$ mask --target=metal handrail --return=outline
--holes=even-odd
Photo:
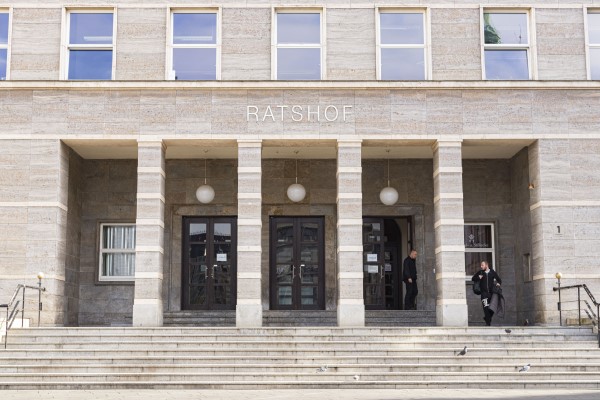
[[[46,291],[45,287],[41,287],[41,282],[37,287],[23,284],[18,284],[9,302],[5,304],[0,304],[0,308],[6,308],[6,316],[4,338],[4,348],[7,349],[7,341],[8,333],[20,311],[21,313],[22,328],[24,325],[25,295],[26,288],[37,290],[39,294],[38,297],[38,327],[40,322],[40,313],[42,309],[41,296],[41,292]],[[17,296],[22,289],[22,300],[17,300]],[[21,309],[19,311],[19,304],[21,305]]]
[[[595,315],[592,308],[585,298],[583,300],[589,310],[585,309],[584,310],[588,316],[592,319],[592,322],[596,327],[598,335],[598,345],[600,349],[600,303],[598,303],[586,284],[581,284],[566,286],[561,286],[559,281],[558,287],[553,287],[553,291],[558,291],[559,297],[558,307],[559,313],[559,321],[562,327],[562,312],[561,291],[576,288],[577,290],[578,316],[578,322],[581,327],[581,288],[583,288],[593,304],[596,308],[596,312]],[[594,318],[590,317],[594,316]]]

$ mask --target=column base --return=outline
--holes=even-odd
[[[236,327],[241,328],[249,328],[262,327],[262,304],[238,304],[236,307]]]
[[[458,326],[456,327],[468,326],[468,308],[466,304],[448,304],[446,305],[437,305],[436,312],[437,326]]]
[[[365,309],[364,305],[360,304],[338,304],[337,309],[337,323],[339,327],[365,327]]]
[[[163,326],[163,315],[162,302],[155,304],[133,304],[133,327],[159,327]]]

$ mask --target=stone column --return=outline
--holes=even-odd
[[[164,240],[165,176],[165,147],[162,141],[138,141],[138,160],[136,234],[136,250],[135,289],[133,311],[133,326],[163,326],[163,309],[162,290],[163,274]]]
[[[262,142],[258,140],[238,140],[238,218],[237,223],[238,227],[237,266],[237,290],[236,327],[262,327],[262,321],[261,282],[262,278],[261,271],[261,261],[262,249],[261,245],[262,229],[262,194],[261,178],[262,172],[261,161]]]
[[[433,145],[434,181],[434,220],[437,294],[436,308],[437,326],[468,326],[468,310],[466,300],[463,198],[461,141],[438,141]]]
[[[337,142],[337,278],[338,294],[337,315],[338,327],[365,326],[365,312],[363,292],[363,254],[362,231],[362,182],[361,140],[346,140]]]

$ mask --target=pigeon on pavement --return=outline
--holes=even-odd
[[[528,372],[530,368],[530,364],[528,364],[524,365],[524,366],[520,368],[518,372]]]
[[[322,367],[317,368],[317,372],[326,372],[328,370],[328,366],[326,365],[324,366],[320,366]]]
[[[509,334],[513,331],[510,329],[505,329],[505,331],[508,335]]]

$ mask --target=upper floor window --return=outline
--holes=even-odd
[[[483,18],[484,60],[484,73],[485,79],[494,80],[525,80],[530,79],[530,48],[528,16],[528,12],[512,12],[508,11],[496,12],[490,12],[484,11]]]
[[[589,72],[589,78],[593,80],[600,80],[600,10],[589,10],[587,16],[588,42]]]
[[[113,13],[105,11],[89,11],[69,11],[68,16],[68,31],[67,80],[112,80],[113,72],[114,32]]]
[[[125,281],[134,280],[135,270],[135,261],[136,229],[135,224],[124,224],[101,224],[100,245],[100,262],[99,281]]]
[[[322,76],[322,39],[321,12],[303,11],[299,12],[285,11],[277,11],[276,16],[276,80],[320,80]]]
[[[9,16],[8,12],[0,11],[0,80],[5,80],[7,77],[8,53],[8,44],[9,22]]]
[[[214,80],[219,79],[218,72],[219,49],[218,26],[218,14],[214,12],[193,12],[189,11],[183,12],[172,12],[172,18],[170,66],[166,69],[170,72],[169,79],[180,80]]]
[[[386,11],[379,13],[379,33],[378,37],[379,59],[379,78],[383,80],[426,80],[426,73],[425,16],[424,12],[404,12]]]

